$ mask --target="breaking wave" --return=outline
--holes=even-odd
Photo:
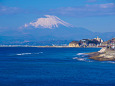
[[[86,55],[88,54],[82,53],[77,53],[77,55]]]
[[[77,57],[72,58],[79,61],[91,62],[92,62],[94,61],[90,60],[87,58]]]
[[[88,59],[87,54],[83,53],[77,53],[77,55],[76,53],[77,57],[72,58],[79,61],[92,62],[94,62],[92,60]]]
[[[44,52],[39,52],[37,53],[23,53],[15,54],[19,56],[24,55],[33,55],[31,54],[35,55],[33,54],[39,54]]]
[[[18,55],[29,55],[33,53],[21,53],[19,54],[15,54]]]
[[[85,58],[81,58],[75,57],[72,59],[76,59],[80,61],[86,61],[86,59]]]

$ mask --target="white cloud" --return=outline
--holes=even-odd
[[[106,4],[99,4],[87,5],[80,7],[67,7],[55,9],[50,10],[49,13],[54,14],[62,15],[66,16],[64,15],[69,16],[75,16],[73,17],[77,16],[75,17],[89,16],[98,16],[102,15],[100,16],[105,15],[115,15],[115,9],[114,11],[115,5],[114,3],[108,3]]]
[[[92,16],[107,15],[115,15],[115,9],[114,11],[115,7],[115,3],[107,3],[105,4],[96,4],[90,5],[88,4],[84,6],[78,7],[65,7],[54,9],[47,10],[43,10],[39,11],[40,10],[35,10],[21,9],[16,7],[12,7],[0,6],[0,15],[9,14],[14,14],[21,13],[25,14],[23,13],[28,14],[39,14],[46,15],[44,14],[56,15],[71,16],[77,17]],[[92,2],[96,1],[98,0],[86,0]]]
[[[0,15],[9,14],[19,13],[20,11],[20,9],[16,7],[10,7],[2,6],[1,4],[0,9]]]
[[[86,7],[93,8],[114,8],[115,6],[115,4],[113,3],[109,3],[105,4],[98,4],[90,5],[86,5]]]
[[[105,4],[100,4],[100,7],[103,8],[111,8],[115,7],[115,4],[113,3],[109,3]]]

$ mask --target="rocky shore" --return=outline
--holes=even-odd
[[[87,53],[90,60],[91,59],[101,61],[115,61],[115,50],[114,50],[107,48],[102,48],[101,50],[97,52]]]

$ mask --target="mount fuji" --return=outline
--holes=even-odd
[[[36,28],[47,28],[51,29],[58,28],[60,24],[61,25],[62,25],[66,27],[72,27],[72,25],[66,22],[55,16],[47,15],[43,15],[47,18],[38,18],[36,21],[32,22],[31,22],[28,24],[23,25],[26,27],[32,26]]]
[[[87,39],[87,38],[91,39],[96,37],[97,36],[101,37],[104,40],[108,40],[114,37],[115,37],[115,32],[109,32],[105,33],[93,32],[81,27],[75,27],[72,25],[66,22],[55,16],[51,15],[45,15],[45,16],[29,23],[24,24],[20,29],[3,29],[3,32],[1,29],[0,40],[1,41],[26,41],[24,40],[29,41],[39,41],[56,40],[74,40]]]
[[[23,32],[24,33],[26,33],[26,36],[24,37],[28,37],[25,39],[32,40],[78,40],[84,38],[92,38],[89,36],[93,33],[92,32],[84,28],[76,27],[75,27],[72,25],[66,22],[55,16],[50,15],[46,15],[42,18],[38,18],[36,21],[33,21],[24,25]]]

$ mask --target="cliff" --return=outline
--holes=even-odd
[[[80,42],[78,41],[73,41],[69,43],[69,47],[80,47]]]

